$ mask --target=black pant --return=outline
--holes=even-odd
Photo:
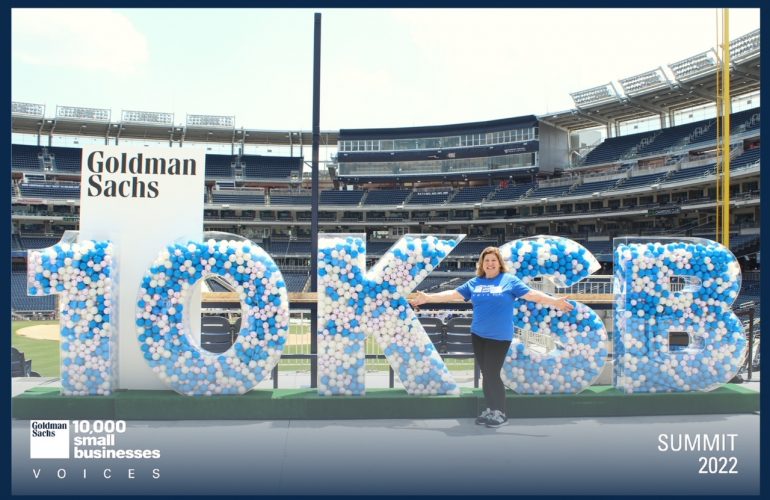
[[[489,339],[472,334],[472,340],[475,358],[480,368],[482,376],[482,386],[487,407],[493,410],[499,410],[506,414],[505,405],[505,387],[502,381],[501,372],[506,355],[511,344],[511,341],[505,341]]]

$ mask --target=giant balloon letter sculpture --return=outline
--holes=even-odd
[[[318,273],[318,389],[320,395],[361,395],[365,393],[365,340],[368,333],[373,335],[382,349],[389,363],[409,394],[459,394],[459,388],[405,298],[451,251],[461,239],[463,235],[407,235],[394,244],[369,272],[365,272],[365,235],[341,235],[327,234],[319,236]]]
[[[590,385],[600,374],[606,360],[608,335],[602,321],[592,309],[581,303],[573,301],[574,309],[568,313],[521,299],[513,317],[514,327],[524,332],[523,338],[515,336],[505,361],[502,373],[504,383],[514,391],[527,394],[576,393]],[[511,271],[526,283],[531,283],[533,278],[542,276],[550,279],[554,285],[561,287],[571,286],[599,269],[599,263],[589,251],[574,241],[565,238],[545,236],[537,236],[507,243],[501,247],[501,252]],[[555,349],[548,350],[526,340],[533,335],[541,337],[550,336],[555,339]]]
[[[739,370],[745,355],[746,341],[741,323],[730,307],[738,295],[741,283],[740,268],[733,254],[723,246],[713,241],[693,238],[657,239],[615,239],[614,264],[615,309],[614,314],[615,386],[627,393],[636,392],[660,392],[710,390],[730,380]],[[677,351],[669,347],[669,337],[672,332],[686,333],[690,340],[689,345]]]

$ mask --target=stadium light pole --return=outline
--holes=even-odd
[[[311,257],[310,284],[311,292],[317,293],[318,224],[319,216],[319,175],[318,171],[320,134],[319,124],[320,120],[320,59],[321,37],[321,13],[314,13],[314,46],[313,69],[312,136],[311,191]],[[311,367],[310,380],[312,389],[317,387],[317,301],[311,307],[311,357]]]

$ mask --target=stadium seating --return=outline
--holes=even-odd
[[[760,147],[745,150],[742,154],[735,158],[731,160],[731,170],[738,170],[749,167],[753,165],[760,160]]]
[[[222,293],[231,292],[232,290],[230,287],[226,286],[222,283],[221,283],[219,279],[215,278],[207,278],[206,283],[211,292],[218,293]]]
[[[383,241],[371,240],[366,242],[366,246],[367,256],[380,256],[384,255],[387,250],[396,242],[394,241]]]
[[[715,141],[716,139],[716,120],[712,119],[702,124],[700,127],[696,128],[690,136],[686,146],[691,147]]]
[[[251,155],[242,155],[240,159],[242,165],[245,178],[262,179],[291,180],[292,173],[301,173],[303,168],[303,157],[285,157],[273,156]]]
[[[21,239],[21,244],[23,245],[23,249],[27,250],[34,249],[39,249],[51,247],[60,241],[60,238],[54,237],[44,237],[23,236]]]
[[[311,196],[310,192],[296,193],[291,194],[282,192],[272,191],[270,194],[270,205],[311,205]]]
[[[470,327],[472,319],[469,317],[456,317],[449,320],[446,325],[446,335],[445,340],[446,354],[473,354],[473,344],[472,344]]]
[[[491,201],[512,201],[517,200],[526,195],[529,191],[535,187],[534,183],[524,183],[522,184],[510,185],[504,188],[500,188],[489,195],[488,199]]]
[[[469,256],[477,260],[479,256],[484,249],[489,246],[498,246],[497,241],[491,240],[472,240],[465,238],[467,239],[462,240],[452,252],[451,256]]]
[[[759,129],[760,125],[760,108],[753,108],[734,113],[731,116],[731,134],[735,135],[736,134],[748,132]]]
[[[761,286],[760,282],[755,280],[744,280],[741,285],[741,289],[739,294],[733,305],[733,308],[737,308],[747,302],[753,302],[755,305],[755,311],[754,315],[755,319],[755,328],[758,328],[757,322],[761,317],[761,293],[760,295]]]
[[[430,292],[436,292],[438,288],[440,288],[442,284],[446,283],[450,278],[437,276],[428,276],[422,281],[417,286],[416,290]]]
[[[399,189],[384,189],[382,190],[369,190],[364,203],[365,206],[380,205],[386,205],[395,206],[403,203],[412,191]]]
[[[40,296],[27,296],[27,277],[26,272],[21,272],[13,271],[11,277],[11,305],[13,311],[54,311],[56,306],[56,298],[54,295]]]
[[[357,206],[359,205],[364,194],[364,191],[358,190],[343,191],[335,190],[325,190],[320,192],[320,203],[323,205],[348,205]]]
[[[426,332],[429,338],[438,352],[442,354],[446,352],[446,346],[444,342],[444,332],[445,326],[441,319],[429,317],[420,317],[419,320],[423,328]]]
[[[12,144],[12,149],[11,166],[12,170],[26,171],[29,170],[42,170],[43,166],[42,161],[42,149],[38,146],[16,144]]]
[[[67,199],[80,200],[80,184],[54,184],[32,183],[22,182],[19,186],[20,192],[22,197],[27,198],[54,199]]]
[[[205,161],[205,176],[213,178],[233,178],[233,170],[232,166],[235,159],[233,156],[229,155],[206,154]]]
[[[474,187],[462,187],[450,200],[452,204],[474,203],[483,201],[491,192],[495,190],[495,186],[478,186]]]
[[[683,148],[712,142],[716,140],[716,119],[707,119],[686,124],[669,127],[656,131],[609,138],[590,151],[582,163],[583,166],[614,162],[628,156],[641,157],[664,153]],[[760,124],[760,116],[759,107],[731,114],[731,133],[736,134],[758,129]]]
[[[597,192],[601,193],[610,190],[618,184],[619,179],[614,179],[610,180],[593,182],[585,182],[574,187],[567,193],[563,196],[579,196],[590,195]]]
[[[444,204],[453,192],[451,189],[445,189],[443,190],[415,190],[408,199],[407,203],[408,205],[435,204]]]
[[[572,184],[565,184],[567,185],[551,186],[541,186],[539,185],[527,194],[526,198],[530,199],[553,198],[563,196],[572,188]]]
[[[595,256],[598,260],[603,261],[607,261],[607,257],[611,258],[613,251],[613,245],[611,239],[606,241],[581,241],[580,243]],[[599,257],[605,257],[603,259]]]
[[[285,255],[304,255],[309,256],[311,249],[311,242],[308,240],[274,240],[264,244],[265,250],[272,255],[282,256]]]
[[[211,315],[202,315],[201,320],[201,333],[200,342],[203,349],[216,354],[222,353],[228,350],[233,343],[234,338],[232,328],[227,318],[221,316]]]
[[[664,172],[660,172],[651,174],[639,175],[625,179],[622,179],[611,191],[622,191],[634,189],[640,189],[651,186],[667,176],[668,171]]]
[[[212,191],[212,202],[219,204],[250,204],[265,205],[265,196],[264,192],[258,192],[251,190],[244,190],[236,189],[232,190],[216,189]]]
[[[582,163],[583,166],[593,165],[597,165],[605,163],[617,162],[625,157],[630,156],[636,153],[636,149],[642,144],[644,140],[649,141],[655,137],[655,133],[645,132],[635,134],[608,138],[593,149],[587,154]]]
[[[715,164],[710,164],[702,166],[687,168],[671,172],[666,178],[661,181],[662,184],[667,184],[685,181],[695,180],[701,178],[714,174]]]
[[[304,291],[307,281],[308,283],[309,276],[307,272],[283,272],[282,274],[284,278],[288,292],[300,292]]]
[[[755,234],[745,234],[741,235],[731,235],[730,240],[730,249],[738,257],[742,256],[746,251],[748,249],[754,250],[759,248],[760,236]]]
[[[57,147],[47,147],[48,153],[56,170],[76,173],[80,173],[81,169],[82,155],[82,148]]]
[[[22,243],[21,239],[19,235],[14,233],[13,235],[12,233],[11,244],[11,249],[12,251],[17,250],[24,250],[24,247]]]

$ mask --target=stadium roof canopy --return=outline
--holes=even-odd
[[[293,146],[312,145],[312,131],[254,130],[234,127],[234,116],[187,115],[186,125],[174,125],[174,114],[158,112],[123,111],[120,122],[111,121],[110,110],[57,106],[55,118],[46,118],[44,105],[12,102],[12,132],[50,137],[55,134],[75,136],[103,137],[106,143],[122,139],[201,143]],[[612,125],[637,119],[648,118],[716,102],[717,97],[717,73],[721,66],[718,54],[711,49],[703,53],[640,74],[619,80],[620,93],[613,82],[586,90],[571,93],[576,109],[535,116],[538,120],[569,131]],[[731,96],[757,92],[760,87],[760,29],[731,41]],[[340,131],[320,131],[320,143],[325,146],[336,146]]]
[[[613,82],[571,94],[576,105],[575,109],[537,116],[542,121],[570,131],[601,126],[607,126],[632,120],[653,117],[716,102],[717,96],[717,73],[722,64],[718,54],[713,49],[668,65],[667,70],[662,67],[620,80],[621,93]],[[760,31],[759,29],[731,41],[730,53],[730,95],[741,95],[758,91],[760,87]]]
[[[199,143],[263,145],[312,145],[312,131],[254,130],[234,127],[233,117],[199,116],[187,115],[187,125],[173,125],[173,115],[168,113],[123,111],[123,118],[118,122],[110,121],[109,110],[57,106],[56,118],[45,118],[44,106],[32,104],[14,102],[12,109],[12,132],[16,133],[49,136],[56,134],[74,136],[103,137],[106,142],[123,139],[161,141],[167,141],[180,144],[186,142]],[[320,131],[320,141],[321,145],[336,145],[338,138],[338,131]]]

